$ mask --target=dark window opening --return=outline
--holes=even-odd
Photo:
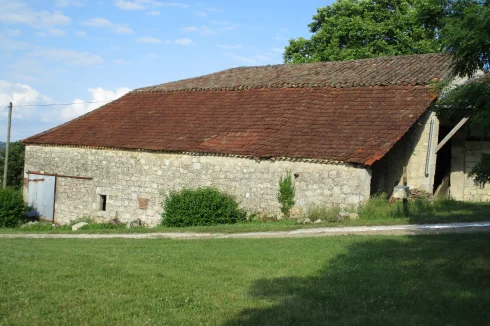
[[[99,195],[99,210],[102,211],[106,211],[107,197],[107,195]]]

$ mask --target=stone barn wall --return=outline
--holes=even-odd
[[[372,194],[381,191],[391,195],[394,186],[402,185],[403,166],[407,166],[407,180],[410,188],[414,188],[428,192],[433,194],[434,179],[436,167],[437,154],[435,152],[438,143],[439,127],[439,121],[434,113],[428,111],[420,117],[420,118],[393,148],[380,160],[374,163],[372,167]],[[429,142],[430,124],[433,120],[433,131],[431,147],[431,153],[429,161],[429,172],[427,176],[425,173],[426,161]]]
[[[132,151],[40,146],[28,145],[26,149],[25,178],[28,172],[37,172],[67,176],[86,177],[91,179],[79,179],[63,177],[57,177],[55,204],[55,222],[66,223],[81,217],[94,217],[101,221],[116,217],[125,222],[139,217],[151,226],[159,223],[162,203],[166,195],[172,190],[177,190],[185,187],[214,186],[235,196],[240,205],[250,213],[255,213],[280,216],[279,204],[277,198],[280,177],[286,174],[288,170],[299,176],[295,178],[296,192],[296,209],[298,213],[306,211],[311,204],[354,206],[369,198],[371,177],[369,169],[356,166],[284,161],[255,160],[251,159],[213,156],[196,156],[181,154],[155,153]],[[106,211],[100,211],[100,195],[107,195]]]
[[[468,201],[490,201],[490,183],[483,186],[475,182],[473,178],[468,178],[468,174],[471,170],[479,161],[482,153],[490,153],[490,141],[466,141],[464,132],[460,132],[455,135],[452,140],[452,154],[451,165],[450,188],[450,196],[454,199]]]

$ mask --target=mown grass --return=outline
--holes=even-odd
[[[314,207],[307,216],[313,221],[317,219],[323,219],[322,223],[316,224],[297,224],[295,219],[285,219],[274,221],[265,221],[255,220],[223,225],[186,227],[182,228],[158,226],[153,228],[136,228],[126,229],[125,225],[119,226],[106,223],[96,224],[86,219],[82,221],[91,222],[77,233],[138,233],[161,232],[197,232],[220,233],[256,232],[277,231],[287,231],[305,228],[354,226],[385,225],[417,224],[463,222],[473,222],[490,221],[490,203],[463,202],[451,200],[437,200],[433,202],[421,200],[409,202],[410,215],[406,217],[402,216],[401,201],[390,205],[385,198],[381,196],[372,198],[367,203],[359,208],[359,218],[355,220],[345,220],[339,221],[335,218],[340,210],[334,208]],[[39,223],[26,228],[8,228],[0,229],[0,233],[72,233],[71,226],[63,226],[55,228],[49,223]]]
[[[320,238],[286,239],[142,240],[123,240],[0,239],[0,324],[13,325],[163,325],[352,325],[356,324],[379,325],[485,325],[490,319],[490,237],[487,233],[401,237],[387,236],[347,236]]]

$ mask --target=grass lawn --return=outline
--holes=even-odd
[[[463,222],[473,222],[490,221],[490,203],[462,202],[447,200],[440,200],[433,203],[423,202],[410,202],[411,216],[402,218],[400,211],[400,206],[390,206],[382,200],[373,200],[366,206],[359,219],[334,222],[324,221],[318,224],[298,224],[292,219],[285,219],[277,221],[261,222],[262,221],[245,222],[234,224],[210,226],[200,226],[181,228],[160,226],[153,228],[137,228],[127,229],[123,226],[118,228],[110,229],[106,226],[93,224],[76,233],[137,233],[160,232],[194,232],[227,233],[272,231],[287,231],[304,228],[381,225],[417,224]],[[72,233],[70,225],[54,229],[49,225],[39,225],[39,226],[26,229],[16,228],[0,228],[0,233]]]
[[[173,325],[193,324],[226,325],[324,325],[328,324],[349,325],[357,324],[418,325],[425,324],[478,325],[489,324],[490,313],[490,235],[485,233],[429,236],[350,236],[290,239],[137,240],[0,239],[0,324],[15,325],[64,325],[68,324],[95,325],[119,324],[142,325],[166,324]]]

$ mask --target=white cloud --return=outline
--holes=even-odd
[[[194,44],[194,43],[191,39],[185,38],[181,38],[183,39],[178,39],[172,42],[179,45],[186,46]]]
[[[14,78],[18,80],[22,80],[24,82],[41,82],[45,83],[50,82],[57,78],[57,75],[61,72],[63,72],[63,68],[59,66],[55,67],[49,67],[43,62],[32,57],[17,57],[12,63],[7,65],[10,71],[9,78]]]
[[[217,47],[225,49],[232,49],[230,50],[236,49],[234,50],[239,49],[243,49],[243,47],[241,45],[237,44],[234,45],[230,44],[216,44]]]
[[[225,53],[225,55],[231,58],[236,61],[243,63],[247,65],[254,65],[258,64],[258,61],[270,61],[269,57],[265,55],[259,54],[249,57],[241,56],[230,53]]]
[[[148,53],[144,56],[146,60],[147,59],[156,59],[160,58],[160,55],[156,53]],[[167,41],[164,42],[167,43]],[[169,42],[171,43],[170,40]]]
[[[290,32],[289,30],[285,28],[280,28],[276,34],[276,35],[275,39],[281,41],[288,40],[288,36],[285,34],[289,34]]]
[[[153,8],[168,7],[174,7],[187,8],[190,7],[186,4],[178,2],[165,2],[150,0],[131,0],[133,1],[125,0],[114,0],[114,5],[118,8],[122,10],[144,10]]]
[[[92,19],[85,20],[83,23],[84,25],[92,27],[103,28],[110,30],[112,32],[119,34],[134,34],[134,31],[126,25],[118,24],[116,24],[104,18],[90,18]]]
[[[255,55],[255,59],[256,58],[260,60],[269,60],[269,57],[268,57],[264,55]]]
[[[198,12],[195,12],[194,15],[203,17],[207,17],[209,13],[220,13],[224,12],[224,10],[217,8],[207,7],[209,8],[205,8],[205,9]]]
[[[86,36],[88,34],[84,31],[77,31],[76,34],[77,36],[82,37]]]
[[[87,103],[80,99],[76,99],[71,103],[77,103],[72,105],[67,106],[61,109],[61,111],[57,113],[58,120],[63,122],[67,121],[94,110],[105,104],[118,98],[132,90],[126,87],[118,88],[114,91],[110,90],[106,90],[100,87],[96,88],[89,88],[87,92],[91,93],[91,100],[87,102],[98,102],[96,103]]]
[[[220,30],[224,31],[233,30],[237,28],[237,26],[235,25],[233,25],[226,21],[209,20],[211,21],[207,22],[211,25],[221,26],[220,29]]]
[[[278,53],[283,53],[284,49],[278,48],[273,48],[272,51]]]
[[[226,25],[229,23],[226,21],[222,21],[213,20],[209,21],[209,24],[214,25]]]
[[[225,11],[224,10],[217,8],[210,8],[212,7],[205,9],[209,12],[217,12],[221,13]]]
[[[95,65],[100,64],[104,61],[100,56],[92,54],[85,52],[80,52],[71,50],[49,49],[41,49],[30,53],[31,56],[40,57],[51,60],[64,62],[66,64],[78,66]]]
[[[153,37],[142,37],[137,39],[137,42],[141,43],[156,44],[160,44],[162,41],[160,39]]]
[[[17,84],[0,80],[0,103],[7,103],[12,102],[14,108],[12,118],[12,140],[22,139],[41,132],[91,111],[128,93],[131,89],[124,87],[118,88],[114,90],[107,90],[101,87],[88,89],[88,100],[76,99],[70,101],[71,105],[51,106],[22,106],[25,105],[42,105],[60,103],[67,103],[67,101],[59,101],[41,93],[34,88],[26,84]],[[8,112],[7,110],[0,110],[0,120],[6,121]],[[6,131],[6,123],[0,122],[0,131],[1,135],[5,135]]]
[[[3,36],[0,33],[0,49],[4,51],[14,51],[28,49],[30,46],[30,44],[26,42],[22,41],[16,41]]]
[[[171,44],[175,44],[179,45],[186,46],[194,44],[194,41],[190,39],[186,38],[180,38],[182,39],[172,40],[165,40],[164,43],[169,45]]]
[[[199,28],[193,26],[189,26],[187,27],[181,28],[182,31],[189,32],[195,32],[199,31]]]
[[[56,7],[63,7],[61,8],[72,6],[77,7],[81,7],[85,5],[82,1],[76,0],[57,0],[56,3]]]
[[[220,29],[223,31],[227,31],[234,30],[238,27],[235,25],[227,25],[229,26],[225,26]]]
[[[112,61],[116,64],[128,64],[131,62],[121,59],[116,59]]]
[[[41,104],[47,104],[52,102],[51,98],[42,94],[37,90],[26,84],[16,84],[1,80],[0,81],[0,103],[7,103],[12,102],[14,107],[20,105]],[[28,119],[32,118],[36,110],[35,107],[24,107],[20,108],[16,108],[13,112],[13,119]],[[0,110],[0,118],[6,118],[7,114],[6,110]]]
[[[53,28],[56,26],[63,26],[67,25],[71,22],[70,18],[59,11],[52,12],[43,10],[39,11],[33,9],[23,2],[16,2],[9,0],[0,0],[0,8],[2,8],[2,12],[0,15],[0,23],[9,24],[23,24],[38,29],[48,29]]]
[[[6,29],[6,32],[8,36],[12,37],[16,37],[21,35],[22,34],[21,30],[17,29]]]
[[[229,53],[225,53],[225,55],[231,58],[236,61],[247,64],[248,65],[254,65],[256,64],[256,60],[250,58]]]
[[[152,16],[159,16],[160,14],[160,12],[155,10],[151,10],[153,11],[149,11],[145,14]]]
[[[66,32],[60,29],[54,28],[53,29],[49,29],[45,32],[41,32],[37,33],[38,36],[45,37],[60,37],[65,36]]]
[[[197,27],[193,26],[189,26],[182,28],[181,31],[186,32],[197,32],[201,35],[204,36],[213,35],[217,35],[217,33],[210,28],[206,26]]]

